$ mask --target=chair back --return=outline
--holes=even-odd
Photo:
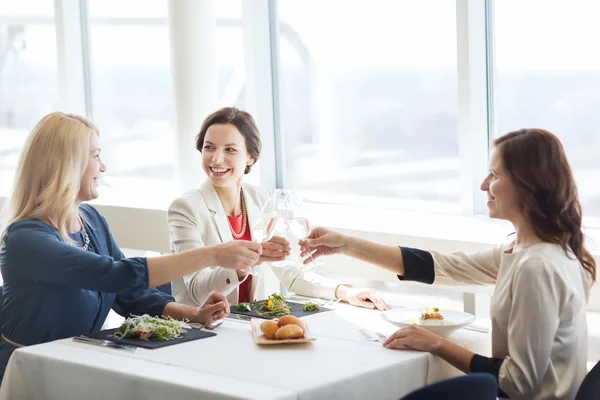
[[[427,400],[431,399],[442,400],[496,400],[498,393],[498,385],[497,378],[490,374],[486,373],[473,373],[466,375],[452,378],[440,381],[427,386],[410,393],[400,400]]]
[[[580,387],[576,396],[575,400],[596,400],[600,399],[600,361],[598,361],[591,371],[587,374],[582,383]]]

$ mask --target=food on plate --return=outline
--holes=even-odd
[[[421,321],[432,320],[442,320],[444,319],[443,315],[439,312],[439,308],[435,307],[431,308],[426,308],[421,312],[420,319]]]
[[[422,310],[418,318],[416,316],[411,319],[410,323],[420,325],[444,325],[445,323],[443,315],[439,312],[439,308],[435,307],[430,308],[426,308]]]
[[[291,314],[291,307],[287,301],[281,294],[274,293],[270,296],[264,301],[260,303],[258,313],[262,315],[273,315],[278,316],[283,315],[287,315]]]
[[[247,312],[251,312],[252,311],[250,303],[249,303],[244,302],[240,303],[235,306],[237,311]]]
[[[163,316],[159,317],[153,317],[147,314],[139,316],[134,316],[127,318],[117,330],[113,333],[113,337],[117,339],[126,338],[137,338],[143,340],[154,340],[159,341],[172,340],[182,336],[186,331],[181,328],[180,322],[170,317]]]
[[[289,324],[279,328],[276,333],[276,340],[293,339],[298,339],[304,336],[304,330],[300,326],[293,324]]]
[[[306,311],[316,311],[320,308],[318,304],[312,302],[308,302],[303,305],[303,310]]]
[[[277,321],[275,320],[268,320],[266,321],[265,321],[261,324],[260,328],[266,338],[271,339],[275,339],[276,337],[276,333],[280,327]]]

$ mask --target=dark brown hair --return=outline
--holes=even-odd
[[[262,145],[258,128],[254,119],[250,113],[233,107],[224,107],[207,116],[203,122],[199,133],[196,138],[196,150],[202,152],[205,137],[207,131],[212,124],[233,124],[244,138],[247,150],[250,155],[254,160],[253,166],[258,159],[260,154]],[[244,173],[247,174],[251,171],[251,165],[247,165]]]
[[[596,264],[592,255],[584,246],[585,239],[582,229],[582,210],[578,197],[578,192],[573,175],[561,142],[555,135],[545,129],[521,129],[499,137],[493,143],[500,154],[504,167],[516,188],[519,201],[524,214],[539,239],[545,242],[559,244],[565,252],[570,249],[595,282],[596,276]]]

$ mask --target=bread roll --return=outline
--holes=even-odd
[[[278,329],[275,336],[277,340],[290,339],[297,339],[303,337],[304,333],[303,329],[299,326],[294,324],[290,324],[283,326]]]
[[[297,325],[301,327],[305,335],[307,334],[307,330],[306,326],[302,320],[298,318],[297,321]]]
[[[276,320],[267,320],[262,323],[260,327],[261,330],[267,339],[275,339],[277,330],[280,328]]]
[[[282,327],[289,324],[294,324],[298,325],[297,320],[298,322],[298,318],[292,315],[287,315],[280,317],[278,323],[280,327]]]

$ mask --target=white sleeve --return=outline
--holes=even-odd
[[[446,255],[433,251],[429,251],[432,255],[434,262],[435,280],[439,277],[443,277],[466,284],[495,284],[497,278],[500,265],[500,258],[502,250],[502,246],[498,246],[493,248],[471,253],[459,252],[455,252]]]
[[[512,302],[508,324],[508,354],[501,366],[499,374],[499,386],[510,398],[532,398],[535,392],[539,387],[545,375],[549,365],[551,352],[559,323],[561,305],[566,293],[564,284],[553,268],[542,260],[537,258],[527,260],[519,265],[511,282]]]
[[[325,277],[313,272],[305,272],[302,266],[284,267],[283,268],[271,267],[274,272],[286,288],[293,292],[303,296],[314,297],[329,299],[334,299],[336,290],[339,285],[343,285],[352,286],[344,282]]]
[[[201,224],[201,219],[197,212],[194,211],[194,207],[184,198],[178,198],[170,206],[168,212],[168,223],[170,235],[171,253],[179,253],[195,249],[205,247],[203,239],[204,228]],[[218,266],[213,266],[202,269],[187,275],[183,279],[189,295],[197,304],[201,304],[206,298],[212,290],[223,292],[233,285],[237,285],[239,281],[235,270],[223,268]]]

